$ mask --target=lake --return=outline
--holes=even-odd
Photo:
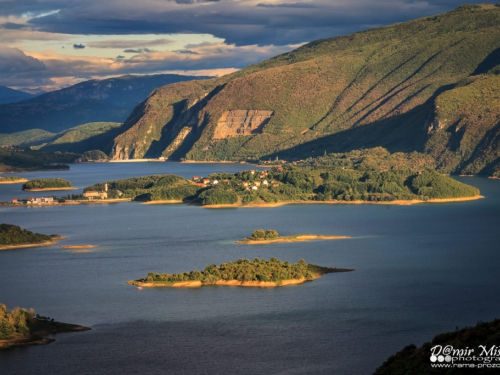
[[[499,317],[500,301],[497,296],[500,230],[500,181],[481,178],[456,178],[461,181],[478,187],[486,198],[477,201],[406,206],[376,205],[290,205],[274,208],[209,209],[186,205],[142,205],[136,202],[113,204],[45,207],[2,207],[0,222],[15,224],[40,233],[62,235],[69,238],[52,247],[0,251],[0,301],[9,307],[22,306],[60,321],[90,326],[91,332],[56,334],[56,342],[45,346],[16,349],[0,353],[0,374],[135,374],[139,373],[222,374],[370,374],[388,357],[411,343],[418,345],[431,340],[436,334]],[[145,277],[148,272],[171,273],[203,269],[205,265],[244,258],[273,258],[295,262],[302,258],[308,262],[326,266],[354,268],[355,272],[330,274],[312,282],[280,288],[205,287],[194,289],[157,288],[141,290],[126,284],[127,280]],[[187,177],[223,171],[233,172],[254,167],[238,164],[109,163],[71,165],[72,171],[15,174],[29,178],[66,178],[79,188],[101,181],[159,173],[174,173]],[[353,239],[249,246],[233,244],[260,228],[277,230],[280,234],[305,233],[352,236]],[[0,185],[0,201],[23,196],[19,185]],[[74,253],[58,245],[98,245],[88,253]]]

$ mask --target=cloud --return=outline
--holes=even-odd
[[[145,53],[158,52],[156,51],[151,49],[145,48],[141,48],[139,49],[127,49],[122,52],[127,53],[133,53],[138,54]]]
[[[85,45],[81,44],[74,44],[73,47],[75,49],[84,49],[85,47]]]
[[[330,37],[366,29],[370,27],[391,24],[446,11],[465,3],[478,3],[483,0],[386,0],[382,1],[358,0],[237,0],[212,1],[192,0],[143,0],[139,2],[135,0],[69,0],[63,2],[56,0],[35,1],[27,0],[27,9],[32,4],[39,13],[44,6],[46,11],[58,9],[56,14],[41,15],[28,21],[36,30],[69,34],[122,34],[173,34],[184,33],[209,34],[224,39],[228,44],[243,45],[283,45],[306,42],[311,40]],[[12,5],[10,11],[19,11],[19,7]]]
[[[62,82],[66,85],[70,83],[74,84],[87,79],[132,74],[154,74],[162,72],[205,72],[211,72],[221,75],[291,50],[297,46],[245,46],[227,45],[223,43],[214,43],[193,48],[187,54],[185,50],[142,53],[127,57],[120,55],[115,58],[104,58],[84,56],[74,56],[62,55],[54,51],[32,52],[24,53],[18,49],[9,49],[11,56],[5,60],[10,61],[10,65],[3,68],[0,59],[0,69],[9,74],[0,74],[0,85],[21,87],[54,86],[56,82]],[[12,70],[23,66],[17,60],[26,59],[25,65],[30,69]],[[5,55],[0,49],[0,55]],[[12,58],[17,55],[17,59]]]
[[[141,48],[153,46],[165,45],[173,43],[171,39],[161,38],[163,39],[147,40],[130,40],[124,39],[116,40],[110,40],[94,42],[87,43],[87,47],[98,48],[111,48],[124,49]]]
[[[4,47],[0,46],[0,76],[6,75],[11,76],[19,73],[32,72],[36,72],[37,74],[41,71],[46,70],[46,67],[43,62],[37,59],[27,55],[22,51],[16,48],[12,48]]]
[[[199,55],[199,53],[198,52],[186,49],[182,50],[177,50],[172,52],[174,52],[182,54],[188,54]]]

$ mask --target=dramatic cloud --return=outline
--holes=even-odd
[[[200,0],[0,0],[0,85],[50,87],[72,84],[86,79],[125,74],[143,74],[173,72],[224,74],[290,50],[303,43],[444,12],[466,3],[479,3],[485,0]]]
[[[61,1],[49,0],[41,2],[31,0],[27,3],[36,3],[38,13],[43,5],[48,12],[57,9],[57,13],[38,16],[30,20],[30,24],[42,31],[72,34],[168,34],[185,33],[208,34],[225,39],[227,43],[239,45],[283,45],[304,42],[320,38],[324,38],[377,26],[398,22],[445,11],[464,3],[476,3],[482,0],[453,1],[449,0],[390,0],[380,1],[356,0],[254,0],[197,1],[191,0],[144,0],[139,2],[135,0],[68,0],[62,6]],[[19,11],[19,7],[12,6],[12,11]]]
[[[46,67],[43,62],[35,58],[28,56],[22,51],[16,48],[9,48],[0,46],[0,76],[6,75],[10,76],[17,73],[33,72],[37,73],[46,69]]]

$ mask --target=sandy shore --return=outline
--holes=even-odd
[[[202,205],[201,208],[270,208],[293,204],[367,204],[390,205],[411,205],[423,203],[436,203],[457,202],[477,200],[485,197],[481,195],[476,196],[456,198],[434,199],[430,199],[426,201],[422,200],[405,200],[383,201],[377,201],[377,202],[357,200],[358,201],[287,201],[275,203],[264,203],[245,205],[238,204],[216,205]]]
[[[228,281],[222,280],[217,281],[216,283],[211,285],[233,286],[250,287],[278,287],[290,285],[295,285],[310,281],[305,278],[299,279],[283,280],[279,286],[274,282],[261,282],[255,281],[247,282],[243,282],[236,280],[232,280]],[[160,284],[143,282],[133,281],[129,281],[128,284],[140,287],[154,288],[155,287],[182,287],[195,288],[203,286],[202,281],[188,281],[180,282],[172,284]],[[316,274],[312,277],[315,279],[322,277],[324,275]]]
[[[177,204],[184,203],[183,200],[157,200],[155,201],[149,201],[141,203],[142,204],[147,205],[164,204]]]
[[[28,179],[10,180],[4,180],[0,178],[0,184],[10,184],[25,183],[29,181]]]
[[[51,188],[33,189],[23,189],[24,191],[31,192],[51,191],[55,191],[70,190],[76,190],[79,188],[71,187],[62,187],[58,188]]]
[[[60,248],[71,249],[88,249],[95,248],[98,246],[94,245],[62,245],[64,246],[59,246]]]
[[[54,240],[55,241],[48,241],[35,244],[26,244],[10,245],[0,246],[0,250],[7,250],[23,248],[43,247],[54,245],[58,242]]]
[[[347,236],[336,236],[314,235],[298,235],[296,236],[286,236],[273,239],[252,240],[252,239],[238,241],[234,242],[238,244],[253,245],[258,245],[275,243],[286,242],[299,242],[319,240],[330,240],[349,239],[353,237]]]

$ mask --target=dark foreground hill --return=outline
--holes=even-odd
[[[124,76],[101,80],[92,80],[83,82],[67,88],[51,92],[17,103],[0,105],[0,133],[14,133],[32,129],[40,129],[54,133],[60,132],[75,126],[92,122],[123,122],[131,112],[141,101],[145,100],[154,89],[168,84],[208,77],[199,77],[168,74],[140,76]]]
[[[462,6],[451,12],[335,38],[311,42],[294,51],[257,64],[230,75],[211,80],[184,82],[163,87],[157,90],[131,114],[124,125],[123,130],[107,151],[116,159],[166,156],[172,159],[207,160],[243,160],[249,158],[268,158],[277,156],[295,159],[331,152],[345,152],[357,149],[381,146],[391,151],[416,151],[433,155],[441,172],[492,173],[499,167],[500,108],[498,104],[500,83],[500,7],[488,4]]]

